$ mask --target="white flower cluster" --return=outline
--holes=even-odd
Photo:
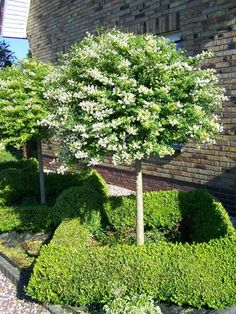
[[[224,99],[223,90],[215,86],[217,79],[213,71],[201,69],[196,65],[199,60],[204,58],[205,54],[187,59],[181,52],[177,52],[174,46],[168,40],[151,35],[137,36],[133,34],[124,34],[117,31],[111,31],[99,36],[95,40],[93,35],[88,36],[65,57],[61,70],[57,70],[57,74],[46,79],[50,85],[45,95],[52,105],[52,112],[43,123],[53,129],[62,143],[63,158],[74,158],[92,165],[100,163],[107,154],[111,154],[114,164],[130,163],[136,159],[142,159],[147,157],[151,154],[158,154],[161,158],[174,153],[171,143],[177,140],[184,143],[190,139],[194,141],[211,142],[214,138],[214,134],[221,131],[221,126],[213,115],[214,111],[218,109]]]
[[[81,76],[87,78],[88,76],[92,78],[92,79],[104,84],[105,85],[109,85],[113,86],[114,84],[111,78],[109,78],[102,74],[97,68],[92,68],[94,69],[87,69],[87,70],[84,75]]]

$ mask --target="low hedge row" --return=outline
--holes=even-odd
[[[0,171],[6,169],[12,168],[19,169],[25,169],[35,171],[37,171],[38,167],[38,163],[36,159],[32,158],[28,158],[30,159],[11,160],[5,160],[1,162],[0,163]]]
[[[202,190],[196,190],[188,192],[184,192],[174,190],[170,191],[164,191],[144,193],[144,218],[146,231],[153,230],[158,230],[161,232],[168,233],[169,238],[185,242],[206,242],[212,239],[233,234],[235,232],[228,215],[221,203],[214,199],[212,195],[206,191]],[[130,196],[110,197],[105,206],[105,213],[108,218],[110,225],[117,231],[122,231],[128,229],[135,229],[136,206],[135,195]]]
[[[56,230],[54,234],[53,238],[50,243],[50,245],[57,245],[62,246],[79,249],[79,248],[91,246],[91,245],[96,243],[96,242],[91,236],[91,232],[87,226],[81,224],[81,223],[79,219],[65,219]]]
[[[44,230],[48,228],[48,218],[50,210],[47,206],[33,205],[26,206],[14,206],[8,207],[4,206],[0,206],[0,233],[14,231],[26,231],[24,232],[40,231]]]
[[[102,246],[93,246],[89,249],[73,247],[54,240],[52,244],[43,248],[34,268],[34,271],[27,288],[27,294],[43,302],[61,304],[82,305],[106,302],[114,296],[114,291],[126,290],[127,295],[133,296],[142,294],[151,296],[157,301],[164,301],[190,305],[196,307],[222,308],[236,304],[235,284],[236,280],[236,237],[232,236],[210,241],[209,243],[187,244],[160,243],[159,245],[150,245],[141,247],[122,245],[112,247]]]
[[[94,190],[102,196],[100,197],[106,198],[109,194],[109,190],[105,181],[101,175],[95,170],[81,170],[83,171],[78,171],[74,173],[59,174],[55,173],[50,173],[45,175],[45,185],[47,197],[52,200],[55,201],[58,196],[65,190],[71,187],[76,186],[85,186]]]
[[[5,199],[6,205],[19,204],[28,200],[39,200],[39,182],[37,170],[37,166],[35,169],[35,160],[27,161],[27,162],[23,160],[19,162],[11,162],[5,163],[6,168],[0,171],[0,198]],[[57,197],[66,189],[73,186],[79,186],[84,185],[94,189],[104,197],[108,196],[108,188],[102,177],[94,170],[90,170],[86,171],[79,171],[75,173],[60,174],[54,173],[45,174],[45,187],[47,200],[51,203],[54,203]],[[9,167],[15,165],[14,169]]]

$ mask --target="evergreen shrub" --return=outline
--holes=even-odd
[[[187,192],[173,190],[169,191],[150,192],[144,193],[144,218],[146,233],[157,230],[167,236],[169,239],[186,242],[205,242],[212,239],[234,234],[234,229],[227,213],[222,204],[215,199],[211,194],[203,190],[198,190]],[[110,197],[105,206],[105,212],[110,224],[116,231],[121,232],[128,229],[135,229],[136,206],[135,195],[129,196]]]
[[[58,245],[77,249],[83,247],[87,247],[92,244],[91,237],[91,233],[88,227],[80,223],[80,219],[69,219],[64,220],[56,230],[54,234],[53,238],[50,243],[50,245]],[[94,242],[95,244],[95,239]]]
[[[0,171],[6,169],[10,168],[21,169],[21,170],[23,169],[37,172],[38,167],[38,163],[36,159],[32,158],[28,158],[30,159],[11,160],[4,161],[0,162]]]
[[[16,168],[6,168],[0,172],[0,198],[4,199],[7,205],[17,204],[21,203],[24,199],[28,198],[32,198],[37,196],[37,177],[34,172],[26,168],[22,169]]]
[[[97,191],[89,187],[82,185],[83,186],[72,187],[66,190],[58,197],[56,202],[52,210],[50,218],[51,224],[55,226],[59,225],[64,219],[76,218],[80,219],[82,223],[88,224],[92,229],[95,233],[101,226],[101,217],[103,205],[103,199]]]
[[[230,237],[226,237],[209,241],[209,243],[187,244],[160,243],[159,245],[148,245],[140,247],[124,245],[117,245],[112,247],[104,246],[93,246],[89,248],[79,248],[59,244],[55,242],[43,248],[37,261],[27,289],[29,295],[43,302],[61,304],[81,305],[108,302],[114,295],[114,285],[117,290],[126,287],[128,296],[140,295],[142,294],[151,296],[157,301],[164,301],[190,305],[197,308],[205,307],[214,308],[222,308],[236,304],[235,284],[236,280],[236,274],[235,270],[236,264],[236,235]]]
[[[85,305],[104,302],[110,304],[114,298],[114,292],[125,291],[124,298],[132,298],[137,295],[151,296],[157,302],[171,302],[181,305],[189,305],[196,307],[222,308],[236,304],[235,286],[236,278],[235,268],[236,244],[236,235],[225,209],[208,192],[201,190],[189,192],[168,191],[145,193],[144,198],[146,213],[145,221],[149,228],[169,228],[170,232],[178,224],[180,232],[190,232],[189,239],[198,243],[174,243],[163,241],[139,247],[124,244],[104,245],[98,241],[100,228],[104,228],[103,224],[93,222],[91,218],[87,218],[89,213],[93,212],[98,213],[103,208],[104,200],[100,198],[100,208],[94,197],[95,192],[84,187],[73,187],[65,191],[57,200],[55,217],[63,211],[60,220],[71,217],[78,217],[70,220],[64,220],[57,229],[51,242],[48,246],[44,247],[36,263],[27,291],[29,295],[43,302],[77,305]],[[112,198],[105,203],[105,211],[107,222],[106,226],[112,225],[117,230],[132,229],[135,206],[134,196]],[[200,219],[199,224],[194,216]],[[103,221],[102,214],[99,218]],[[188,223],[192,224],[187,228]],[[214,227],[210,227],[211,222]],[[183,223],[186,218],[187,222]]]
[[[99,173],[95,170],[83,170],[72,173],[59,174],[57,173],[49,173],[45,175],[45,186],[47,198],[55,201],[58,196],[65,190],[71,187],[76,186],[81,186],[83,185],[94,190],[99,193],[104,197],[107,197],[109,193],[108,188],[105,181]]]
[[[48,229],[47,224],[48,220],[48,216],[51,210],[46,206],[37,205],[33,205],[17,206],[6,207],[8,206],[0,206],[0,233],[15,231],[30,232],[36,232]]]
[[[39,200],[40,191],[39,190],[39,184],[37,168],[37,161],[34,159],[30,159],[26,160],[22,160],[0,163],[0,170],[2,166],[0,173],[0,197],[4,200],[7,205],[19,204],[24,201],[31,200],[35,201]],[[85,186],[95,190],[97,192],[104,198],[108,196],[108,188],[102,176],[95,170],[88,170],[86,171],[78,171],[74,173],[67,173],[63,174],[53,173],[49,173],[45,175],[45,185],[46,195],[49,203],[53,204],[58,196],[66,189],[75,186]]]

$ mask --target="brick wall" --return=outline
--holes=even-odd
[[[208,146],[202,145],[200,150],[190,144],[186,145],[182,153],[171,158],[159,159],[153,158],[143,163],[146,189],[165,189],[174,187],[187,189],[202,186],[206,187],[222,200],[230,211],[236,213],[236,5],[235,0],[151,0],[147,1],[141,0],[134,1],[128,0],[93,1],[89,0],[57,0],[47,1],[32,0],[28,26],[28,34],[33,55],[40,60],[56,62],[58,52],[65,51],[75,42],[80,40],[87,31],[93,32],[100,26],[109,27],[115,25],[125,31],[131,31],[136,33],[147,32],[166,35],[173,34],[180,34],[182,38],[181,44],[186,50],[189,55],[196,54],[204,49],[214,52],[215,56],[209,60],[210,66],[216,68],[220,79],[219,85],[225,87],[230,100],[224,104],[221,116],[224,127],[224,134],[216,145]],[[108,158],[99,169],[108,181],[133,188],[134,182],[132,167],[122,166],[114,168]],[[53,153],[52,145],[44,144],[44,150],[46,165]]]

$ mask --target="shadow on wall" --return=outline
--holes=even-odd
[[[207,182],[205,186],[207,190],[211,192],[215,197],[221,201],[231,215],[236,216],[236,188],[235,190],[236,182],[236,166],[235,166],[231,168],[227,168],[222,174],[222,175],[217,176]]]

